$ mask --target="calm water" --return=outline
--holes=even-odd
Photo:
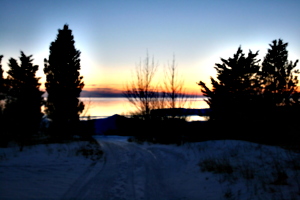
[[[129,101],[125,98],[81,98],[79,99],[85,103],[85,109],[82,114],[81,116],[94,116],[102,118],[102,117],[106,117],[114,115],[114,114],[127,115],[132,111],[135,111],[135,107],[129,103]],[[193,98],[189,99],[189,101],[186,105],[187,108],[198,108],[196,109],[204,108],[208,108],[208,106],[204,100],[205,99],[200,97],[198,98]],[[193,120],[197,120],[195,118],[195,116]]]

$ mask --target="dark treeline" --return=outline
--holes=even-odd
[[[222,63],[217,63],[215,67],[217,74],[216,79],[211,78],[212,89],[201,81],[197,83],[200,87],[203,95],[207,97],[206,101],[210,107],[209,118],[208,122],[194,122],[186,123],[177,118],[165,121],[157,120],[157,116],[152,116],[150,111],[145,109],[144,113],[151,116],[149,120],[145,120],[134,124],[141,124],[136,128],[135,139],[142,141],[162,142],[167,143],[180,143],[183,141],[199,141],[215,139],[238,139],[271,144],[296,144],[299,142],[298,125],[300,107],[299,100],[299,93],[297,89],[299,71],[295,69],[298,61],[293,62],[288,60],[288,55],[287,46],[289,44],[280,39],[272,41],[266,54],[262,61],[257,58],[259,52],[253,52],[249,49],[249,53],[245,55],[240,46],[232,58],[225,59],[221,58]],[[129,93],[129,98],[139,98],[141,104],[145,107],[155,99],[150,96],[152,93],[143,91],[144,87],[139,86],[132,90],[127,90]],[[149,102],[145,101],[146,95],[148,95]],[[145,75],[144,80],[149,80]],[[139,76],[137,80],[142,80]]]
[[[201,81],[198,83],[201,88],[204,95],[208,98],[207,102],[211,108],[209,132],[215,132],[216,137],[221,138],[243,139],[248,140],[267,143],[282,143],[299,142],[298,126],[299,114],[299,92],[297,91],[298,77],[298,70],[295,70],[298,60],[294,62],[288,60],[288,54],[287,47],[288,43],[284,43],[282,39],[272,41],[266,54],[262,61],[257,59],[258,52],[253,53],[251,49],[246,56],[240,47],[232,58],[225,59],[221,59],[222,63],[216,64],[215,68],[217,72],[217,79],[211,78],[212,89],[208,88],[205,83]]]
[[[299,93],[297,89],[299,71],[295,69],[298,61],[293,62],[288,60],[287,44],[280,39],[272,41],[266,54],[262,61],[257,59],[259,53],[249,50],[248,54],[244,54],[240,46],[232,58],[221,59],[221,63],[216,63],[217,78],[211,78],[212,89],[201,81],[197,83],[200,87],[202,92],[207,98],[207,102],[210,107],[209,118],[208,122],[186,122],[186,116],[178,114],[186,104],[188,96],[185,92],[182,80],[178,78],[178,74],[175,59],[166,67],[162,85],[153,85],[153,80],[157,67],[156,63],[147,56],[145,60],[141,61],[136,68],[136,75],[125,88],[124,95],[136,108],[131,119],[123,118],[117,122],[119,128],[118,133],[124,135],[133,135],[135,140],[168,143],[180,143],[186,141],[200,141],[214,139],[238,139],[268,143],[292,143],[297,144],[299,137],[297,124],[299,119],[298,114],[300,110]],[[21,50],[19,60],[10,57],[8,64],[9,68],[7,72],[8,76],[4,79],[0,55],[0,145],[5,146],[11,142],[16,142],[22,146],[45,137],[49,140],[65,140],[71,138],[75,135],[85,138],[90,136],[93,132],[93,121],[88,121],[85,126],[80,122],[79,117],[84,108],[84,103],[79,101],[80,94],[84,86],[83,78],[80,74],[80,51],[76,49],[73,35],[67,24],[59,31],[56,38],[50,45],[49,58],[44,60],[44,72],[46,76],[45,88],[48,94],[47,101],[42,98],[43,93],[40,89],[41,84],[36,74],[39,66],[33,64],[33,55],[28,56]],[[41,105],[45,106],[45,117],[41,110]]]
[[[1,146],[5,146],[11,141],[17,142],[21,147],[34,141],[38,140],[42,137],[59,139],[67,139],[76,134],[80,134],[79,119],[79,114],[83,111],[84,107],[83,103],[79,101],[80,92],[84,86],[83,79],[79,72],[80,68],[80,51],[76,50],[74,44],[75,42],[71,31],[68,27],[68,25],[64,25],[63,30],[58,30],[58,34],[56,40],[51,43],[49,58],[45,60],[44,72],[47,80],[45,84],[48,97],[44,102],[40,88],[39,78],[35,76],[39,66],[33,64],[33,60],[32,55],[26,56],[22,50],[19,63],[15,58],[10,58],[8,65],[9,67],[7,79],[3,77],[2,65],[0,65],[0,98],[1,102],[0,117],[0,134]],[[48,118],[43,118],[43,114],[41,111],[41,105],[45,105],[45,112]]]

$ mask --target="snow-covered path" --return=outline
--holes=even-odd
[[[76,198],[81,199],[149,199],[148,196],[152,199],[164,199],[164,186],[161,178],[162,178],[161,170],[159,170],[159,164],[155,156],[148,150],[140,147],[136,144],[123,141],[101,141],[100,144],[104,152],[105,152],[103,160],[99,160],[96,164],[85,173],[77,179],[68,192],[64,195],[63,199],[72,199]]]
[[[85,142],[61,144],[38,145],[24,148],[24,152],[19,152],[17,147],[0,149],[0,199],[79,199],[83,200],[96,199],[127,199],[131,200],[150,199],[204,199],[208,200],[221,199],[299,199],[300,183],[300,155],[280,148],[239,141],[211,141],[187,144],[181,146],[171,145],[128,143],[124,137],[102,137],[97,139],[104,154],[101,158],[90,156],[86,157],[78,153],[83,149],[98,148]]]

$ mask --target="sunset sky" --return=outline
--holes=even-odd
[[[43,60],[49,56],[49,45],[57,37],[58,29],[62,29],[64,24],[69,24],[69,28],[73,31],[76,48],[81,51],[81,73],[84,77],[85,90],[95,90],[108,93],[122,90],[123,86],[132,79],[132,73],[139,62],[145,58],[147,53],[158,63],[157,80],[162,80],[163,68],[175,57],[180,76],[185,80],[185,86],[189,92],[200,94],[199,86],[195,83],[201,81],[209,83],[209,76],[215,76],[214,64],[220,62],[220,58],[227,58],[233,55],[240,45],[246,54],[250,48],[253,51],[260,50],[260,58],[263,58],[272,40],[281,38],[284,42],[288,42],[289,59],[293,61],[300,58],[300,0],[275,0],[253,1],[229,0],[153,0],[149,1],[135,0],[90,0],[86,1],[74,0],[1,0],[0,9],[0,55],[4,55],[2,62],[4,70],[8,70],[7,63],[10,57],[19,58],[21,49],[27,55],[33,55],[34,63],[41,66],[37,76],[42,77],[41,82],[46,81],[43,72]]]

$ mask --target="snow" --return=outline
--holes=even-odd
[[[248,142],[228,140],[188,143],[181,146],[154,144],[139,144],[127,142],[127,137],[113,136],[97,136],[97,140],[104,155],[100,156],[97,150],[85,157],[81,152],[85,149],[98,149],[97,145],[92,145],[87,142],[74,142],[66,144],[54,144],[30,146],[24,148],[21,153],[17,147],[0,148],[0,199],[112,199],[236,199],[300,199],[300,167],[299,154],[282,148],[257,144]],[[230,170],[226,173],[227,166]]]

